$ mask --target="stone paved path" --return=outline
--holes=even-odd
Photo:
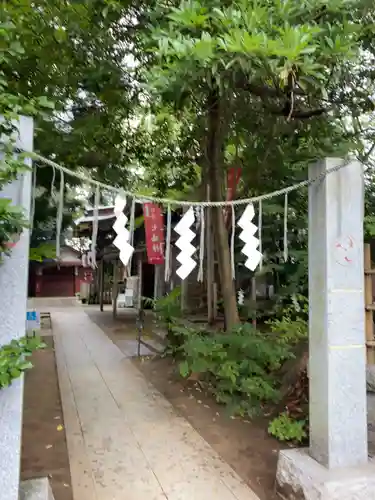
[[[70,307],[59,310],[51,309],[59,378],[70,459],[74,500],[209,500],[260,500],[190,425],[186,420],[177,414],[167,400],[151,386],[137,369],[79,307]]]

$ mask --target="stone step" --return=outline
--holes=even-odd
[[[40,478],[36,479],[33,479],[21,482],[20,487],[20,496],[19,500],[54,500],[53,492],[50,486],[48,478]]]

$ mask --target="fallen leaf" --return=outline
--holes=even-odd
[[[62,426],[64,425],[58,425],[57,427],[57,431],[62,431],[64,427]]]

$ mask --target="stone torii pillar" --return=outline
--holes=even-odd
[[[0,288],[3,292],[0,301],[0,347],[14,339],[26,336],[26,321],[29,251],[29,229],[24,229],[17,244],[12,248],[10,257],[4,257],[4,262],[0,266]],[[0,390],[0,500],[19,500],[22,416],[23,412],[23,377],[13,381],[10,387]],[[26,219],[29,219],[31,199],[31,170],[28,170],[16,180],[4,187],[0,194],[0,198],[10,198],[14,204],[23,208]],[[33,119],[22,116],[18,124],[19,135],[18,146],[29,151],[33,150]],[[24,162],[30,166],[32,161],[28,159]]]
[[[375,499],[375,466],[368,462],[365,370],[366,366],[364,307],[363,227],[364,203],[363,166],[356,161],[352,161],[346,166],[309,186],[309,328],[310,448],[289,450],[280,452],[277,474],[277,490],[285,499],[322,500],[341,499],[370,500]],[[329,158],[310,167],[309,178],[314,179],[333,167],[343,163],[343,159]]]

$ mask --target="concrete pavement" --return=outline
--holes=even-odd
[[[57,304],[51,309],[57,363],[70,461],[74,500],[208,500],[260,500],[183,417],[179,416],[167,400],[153,388],[134,365],[89,318],[80,307],[69,306],[62,308]]]

